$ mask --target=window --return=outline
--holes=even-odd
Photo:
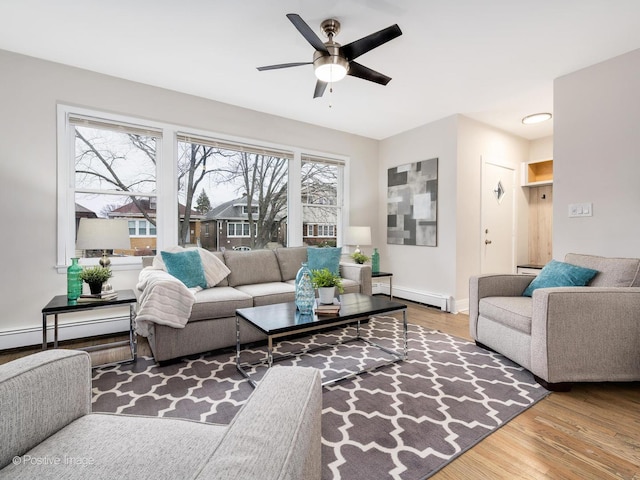
[[[113,219],[144,218],[129,224],[129,234],[147,236],[155,233],[155,212],[148,208],[156,191],[156,146],[163,136],[160,131],[131,124],[115,123],[104,120],[78,115],[68,115],[68,130],[71,158],[71,173],[70,192],[73,199],[73,227],[76,228],[81,217]],[[136,246],[130,243],[130,249],[117,251],[120,256],[134,255]],[[94,256],[92,251],[76,251],[75,256]]]
[[[233,242],[226,244],[226,237],[242,237],[244,245],[253,249],[277,246],[302,245],[306,238],[322,236],[320,242],[336,244],[340,240],[346,169],[346,159],[306,154],[297,149],[283,146],[254,143],[245,139],[219,138],[210,132],[189,130],[174,125],[62,105],[58,105],[58,271],[62,274],[71,257],[85,254],[74,249],[77,225],[81,217],[120,218],[128,221],[131,249],[117,252],[123,257],[112,258],[112,266],[140,265],[140,249],[155,251],[175,245],[196,244],[213,251],[234,246]],[[92,264],[96,259],[80,263]]]
[[[250,209],[245,205],[243,205],[242,208],[242,212],[244,215],[248,215],[250,210],[252,215],[258,214],[258,207],[256,206],[251,206],[251,209]]]
[[[302,212],[303,221],[307,226],[306,233],[308,237],[322,237],[322,244],[337,245],[337,230],[336,226],[342,223],[342,193],[344,162],[318,157],[303,155],[302,160],[301,176]]]
[[[265,248],[269,244],[287,245],[287,222],[289,162],[293,160],[292,152],[261,148],[244,144],[225,142],[211,138],[179,134],[178,139],[178,161],[179,183],[178,188],[179,204],[184,206],[184,214],[181,206],[181,219],[184,223],[198,219],[190,201],[196,191],[202,191],[215,207],[203,213],[202,221],[227,221],[227,237],[248,237],[251,249]],[[204,248],[216,250],[227,245],[218,245],[219,238],[215,236],[201,237],[199,239]],[[188,232],[180,231],[180,242],[189,242]],[[243,218],[243,222],[236,221]]]
[[[228,237],[250,237],[250,226],[248,222],[240,222],[238,223],[228,223],[227,228],[228,234],[227,232]]]
[[[131,237],[152,236],[156,236],[156,226],[151,223],[144,220],[129,220],[128,224],[129,226],[129,234]]]

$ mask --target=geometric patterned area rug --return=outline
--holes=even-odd
[[[499,354],[486,351],[465,340],[409,324],[408,343],[408,359],[323,387],[322,440],[323,479],[423,479],[429,477],[491,433],[550,393],[537,384],[530,373]],[[158,367],[150,357],[139,357],[136,363],[94,369],[93,374],[93,411],[183,418],[225,424],[233,418],[253,390],[235,367],[235,351],[224,351],[184,359],[173,365]],[[306,365],[321,369],[324,380],[354,369],[375,368],[388,355],[362,342],[351,342],[279,361],[276,365]],[[364,336],[393,349],[400,349],[400,322],[389,318],[376,318],[360,328]],[[352,327],[283,342],[277,345],[280,353],[292,352],[305,347],[346,340],[355,333]],[[261,358],[265,351],[264,347],[254,347],[242,355],[243,362]],[[258,367],[252,370],[252,378],[258,380],[265,371]]]

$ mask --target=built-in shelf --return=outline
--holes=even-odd
[[[521,186],[530,186],[551,185],[553,182],[553,159],[545,160],[527,162],[523,164]]]

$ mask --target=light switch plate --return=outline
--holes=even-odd
[[[568,215],[570,217],[587,217],[592,216],[592,203],[583,203],[569,204]]]

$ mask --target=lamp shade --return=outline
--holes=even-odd
[[[123,249],[131,249],[130,242],[128,224],[128,220],[114,219],[81,218],[79,224],[76,243],[76,248],[82,250],[100,250]]]
[[[347,232],[346,241],[347,245],[371,245],[371,228],[368,226],[349,226]]]

